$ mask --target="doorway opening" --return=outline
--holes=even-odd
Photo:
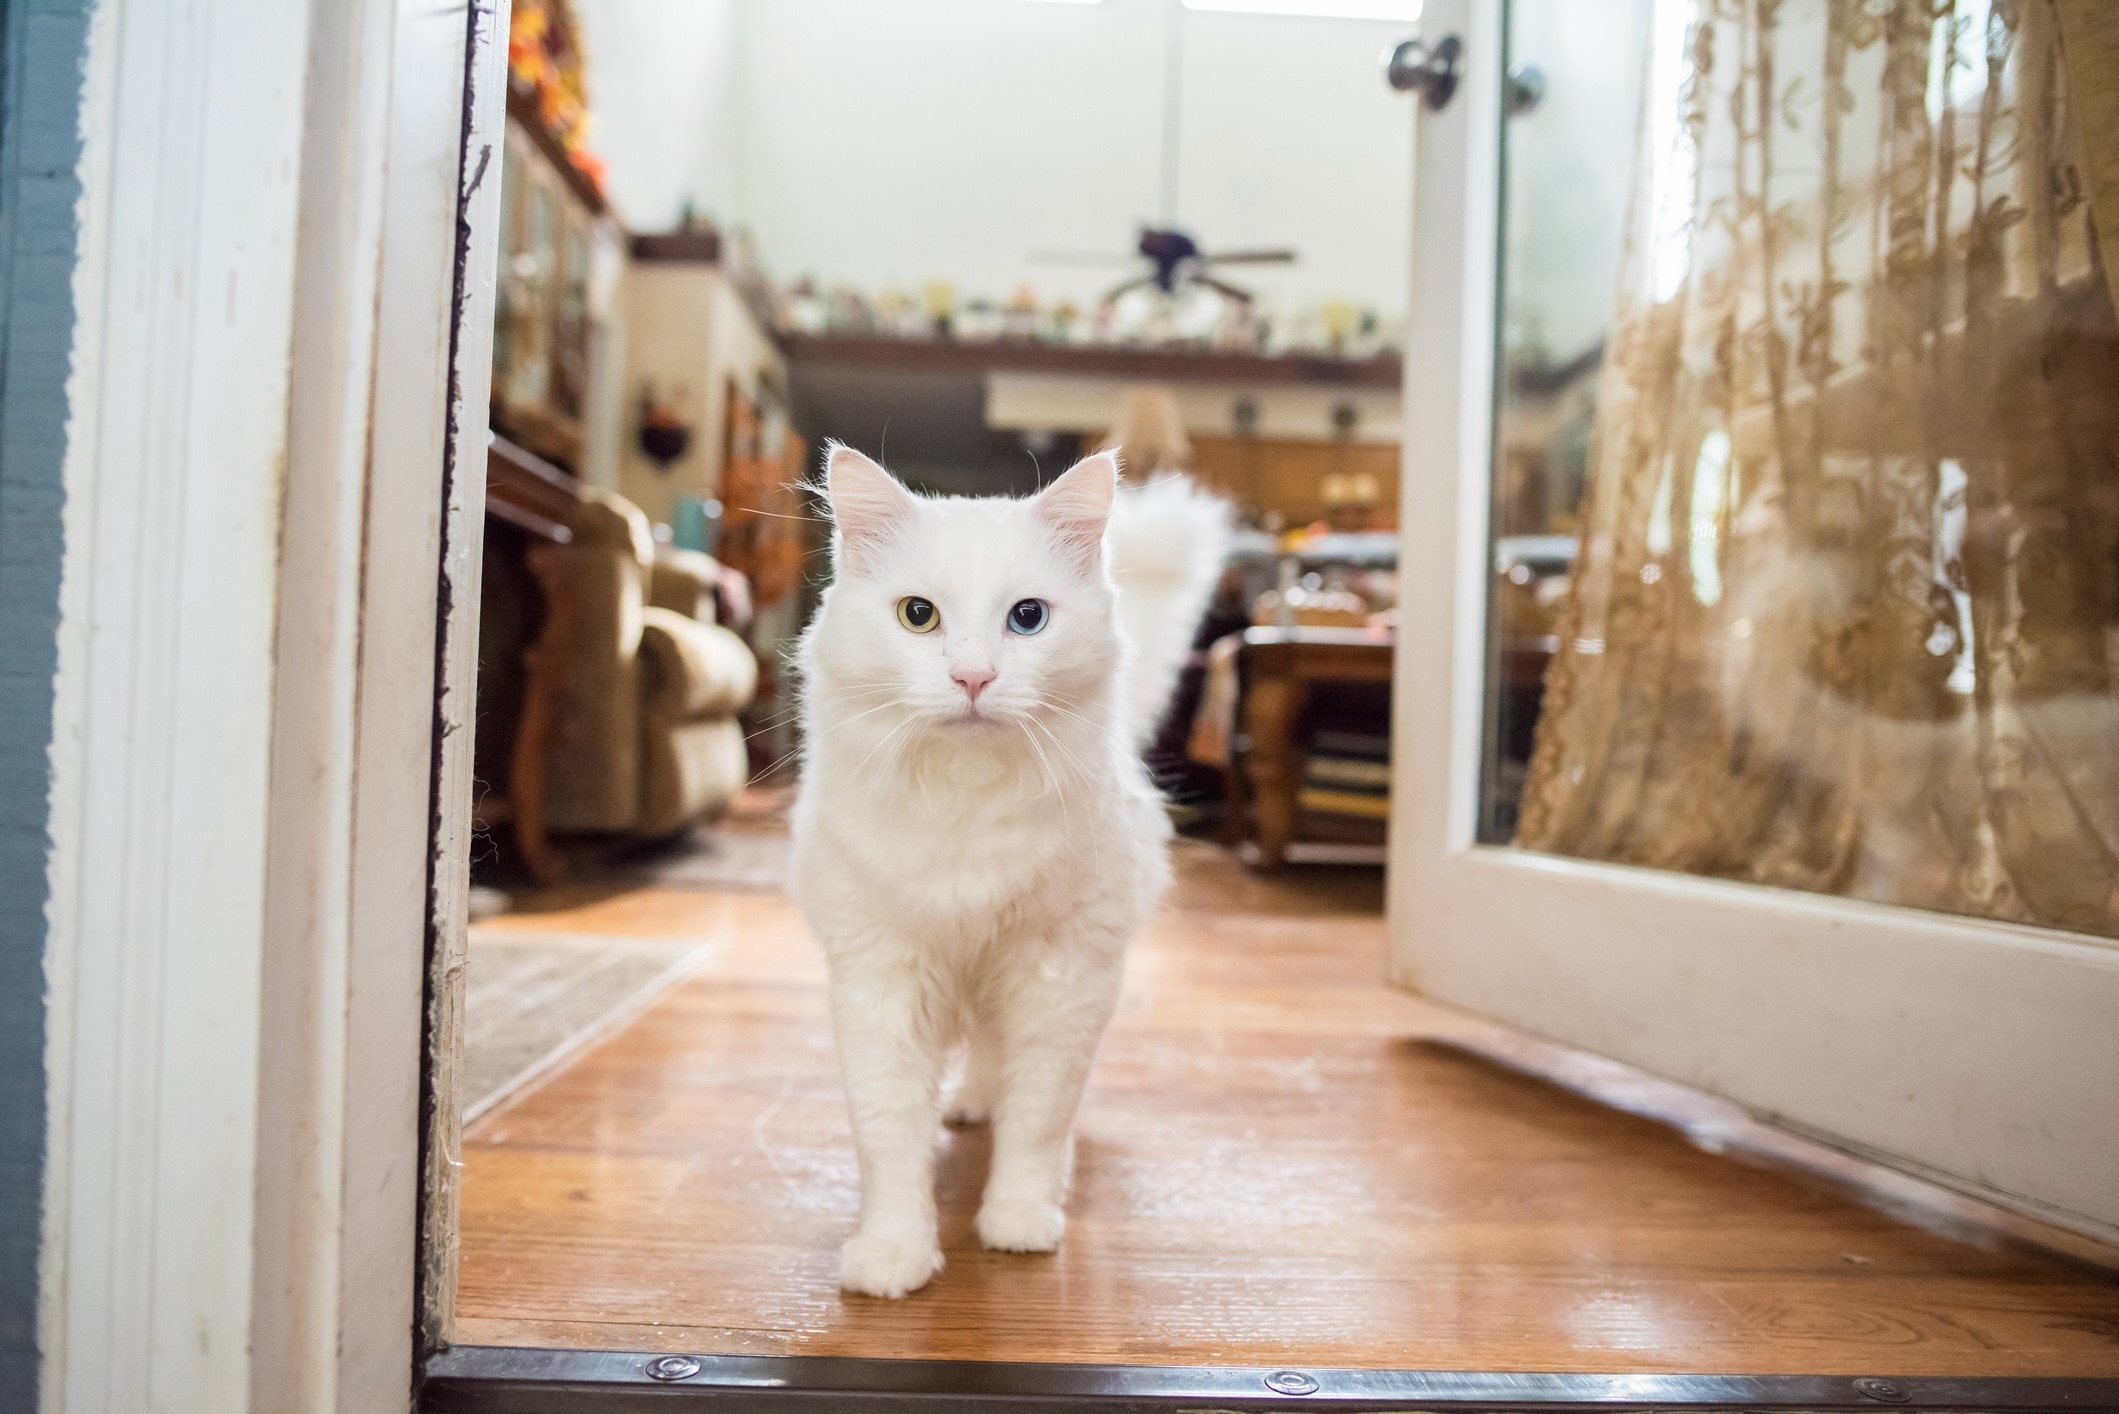
[[[1618,1386],[1649,1402],[1849,1404],[1934,1396],[2004,1406],[2057,1395],[2013,1379],[2119,1376],[2119,1286],[2091,1246],[1776,1132],[1734,1106],[1410,994],[1387,981],[1384,850],[1401,783],[1392,734],[1401,598],[1402,392],[1415,143],[1411,105],[1382,84],[1375,56],[1406,35],[1419,4],[1197,0],[725,0],[717,5],[517,0],[504,160],[478,683],[472,918],[457,1091],[462,1170],[428,1376],[432,1408],[568,1408],[591,1391],[1133,1401],[1596,1402]],[[859,1194],[817,950],[787,894],[787,805],[801,758],[788,656],[828,567],[811,481],[826,440],[846,441],[930,494],[1026,494],[1086,451],[1116,446],[1135,473],[1187,472],[1232,503],[1235,546],[1150,760],[1180,833],[1171,905],[1138,947],[1080,1119],[1070,1234],[1053,1256],[985,1252],[972,1229],[987,1140],[938,1126],[944,1271],[900,1302],[842,1294],[835,1273]],[[1518,0],[1510,122],[1545,126],[1509,151],[1511,265],[1493,563],[1497,582],[1480,837],[1512,837],[1571,567],[1618,272],[1657,4],[1587,28],[1575,5]]]

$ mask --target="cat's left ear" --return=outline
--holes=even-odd
[[[1031,502],[1037,515],[1065,546],[1090,566],[1100,559],[1102,540],[1120,476],[1119,455],[1107,450],[1081,460],[1044,490]]]

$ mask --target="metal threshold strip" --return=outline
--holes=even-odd
[[[1331,1369],[1218,1368],[905,1360],[826,1357],[681,1355],[466,1346],[442,1352],[428,1361],[419,1408],[429,1414],[620,1414],[630,1410],[670,1411],[694,1405],[800,1414],[810,1411],[1004,1410],[1019,1414],[1081,1410],[1204,1413],[1324,1406],[1337,1411],[1546,1411],[1630,1409],[2076,1411],[2119,1410],[2119,1378],[1956,1377],[1497,1373]]]

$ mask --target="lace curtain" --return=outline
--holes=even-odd
[[[1663,0],[1582,528],[1516,838],[1532,849],[2119,936],[2119,717],[2111,672],[2119,646],[2119,330],[2105,266],[2119,235],[2118,5],[2072,0]]]

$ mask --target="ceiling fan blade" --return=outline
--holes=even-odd
[[[1201,273],[1196,273],[1190,277],[1192,282],[1213,289],[1230,298],[1249,305],[1254,299],[1253,293],[1235,285]]]
[[[1111,303],[1132,290],[1152,285],[1155,279],[1154,275],[1144,275],[1123,282],[1107,291],[1100,298],[1100,303],[1107,304]]]
[[[1209,253],[1201,257],[1206,264],[1283,264],[1296,262],[1298,258],[1297,252],[1291,249],[1265,249],[1259,250],[1220,252]]]
[[[1029,256],[1030,262],[1042,264],[1116,268],[1134,264],[1140,257],[1131,253],[1064,251],[1032,251]]]

